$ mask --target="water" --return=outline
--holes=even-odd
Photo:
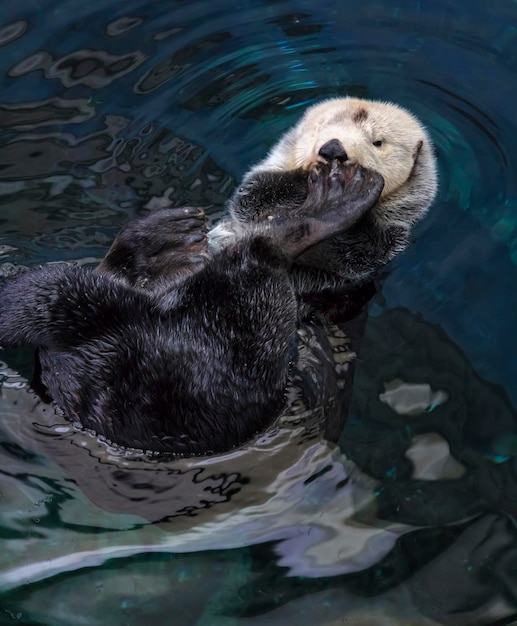
[[[516,558],[517,336],[515,332],[517,260],[517,124],[513,105],[517,94],[517,4],[509,0],[408,2],[223,1],[143,2],[36,0],[19,3],[2,1],[0,17],[0,272],[60,260],[88,263],[101,258],[118,228],[154,196],[167,195],[176,202],[203,205],[215,219],[239,178],[296,120],[305,106],[328,96],[347,95],[392,100],[413,110],[431,130],[440,163],[440,196],[428,219],[417,228],[415,245],[392,265],[370,310],[354,384],[353,404],[344,430],[338,423],[339,447],[322,439],[325,393],[307,410],[292,389],[292,409],[273,430],[238,451],[211,459],[166,461],[135,453],[124,457],[88,434],[77,431],[27,390],[32,354],[27,350],[4,353],[0,377],[0,623],[55,626],[152,623],[183,625],[308,624],[339,625],[512,624],[517,610]],[[322,371],[312,364],[309,377],[317,381]]]

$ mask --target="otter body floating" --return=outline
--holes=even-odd
[[[405,246],[411,225],[424,214],[436,190],[436,171],[427,134],[411,115],[392,105],[345,99],[327,102],[309,109],[299,125],[286,134],[263,162],[251,169],[229,203],[231,217],[207,236],[203,211],[189,207],[165,208],[129,223],[118,236],[97,269],[54,265],[22,273],[8,280],[0,290],[0,346],[31,344],[39,348],[42,382],[49,395],[68,417],[121,446],[164,452],[202,454],[222,452],[243,443],[272,422],[282,409],[291,361],[296,358],[296,334],[303,317],[319,306],[312,296],[330,287],[343,291],[368,276]]]

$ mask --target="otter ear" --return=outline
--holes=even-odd
[[[416,163],[420,153],[423,146],[423,141],[421,140],[417,143],[416,148],[413,154],[413,161],[415,165]]]

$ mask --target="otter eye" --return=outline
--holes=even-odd
[[[375,140],[377,141],[373,141],[373,145],[377,147],[381,147],[383,142],[381,141],[383,140]]]

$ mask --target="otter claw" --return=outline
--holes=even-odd
[[[316,184],[324,172],[325,169],[328,169],[328,165],[320,163],[316,163],[312,170],[310,171],[309,176],[309,183],[312,184]]]

